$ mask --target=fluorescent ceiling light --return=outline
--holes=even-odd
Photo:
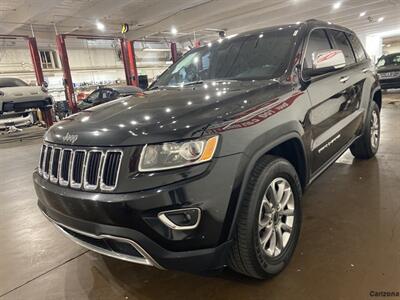
[[[362,17],[366,15],[366,14],[365,10],[364,12],[362,12],[358,15],[361,17]]]
[[[382,22],[384,19],[384,17],[380,17],[379,19],[378,17],[378,22]]]
[[[101,31],[104,31],[105,30],[105,26],[102,22],[98,21],[97,20],[96,25],[97,29]]]
[[[333,4],[333,9],[337,9],[340,8],[342,3],[341,2],[337,2]]]
[[[171,29],[171,34],[176,35],[177,35],[178,31],[176,27],[173,26]]]

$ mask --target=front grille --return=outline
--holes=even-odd
[[[47,145],[43,145],[41,149],[38,171],[43,178],[48,179],[53,183],[63,186],[70,186],[71,188],[89,190],[93,191],[98,189],[106,191],[113,191],[117,185],[122,156],[122,150],[102,150],[78,149],[62,148],[57,146]]]
[[[100,151],[94,151],[89,151],[87,160],[85,176],[85,180],[84,184],[86,189],[91,190],[89,189],[94,189],[96,188],[98,184],[100,167],[101,162],[103,153]]]
[[[72,172],[71,173],[71,186],[76,188],[80,188],[82,185],[82,181],[84,165],[85,159],[86,151],[78,150],[74,152],[73,157],[71,168]]]
[[[108,187],[111,187],[115,185],[117,181],[118,177],[118,172],[115,171],[119,168],[118,166],[121,159],[121,152],[116,152],[108,151],[106,154],[103,170],[101,178],[101,185],[102,189],[108,189]]]
[[[51,159],[51,165],[50,180],[53,182],[57,182],[59,170],[59,162],[60,158],[61,150],[60,148],[54,148],[53,152],[53,156]]]
[[[53,147],[48,146],[45,151],[44,159],[43,170],[43,177],[47,179],[49,178],[50,159],[51,157]]]
[[[72,153],[72,150],[68,149],[64,149],[63,151],[62,149],[61,168],[60,177],[59,181],[61,185],[66,186],[68,185],[69,181],[70,165]]]

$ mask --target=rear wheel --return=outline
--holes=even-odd
[[[362,136],[351,145],[350,150],[353,155],[357,158],[362,159],[370,159],[375,155],[378,150],[380,141],[380,113],[378,105],[373,101],[369,113],[367,117]]]
[[[301,185],[295,169],[287,160],[273,156],[266,156],[259,161],[253,171],[248,183],[241,208],[239,212],[234,239],[234,244],[229,259],[229,264],[232,269],[238,272],[254,278],[266,278],[277,274],[284,269],[292,255],[299,236],[301,223],[301,210],[300,206],[301,192]]]

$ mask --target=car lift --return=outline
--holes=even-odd
[[[57,48],[63,71],[63,78],[66,91],[67,101],[72,113],[76,113],[78,111],[74,89],[68,57],[68,55],[65,40],[67,38],[73,38],[91,40],[119,40],[121,47],[122,58],[123,62],[127,85],[139,86],[139,82],[134,45],[134,41],[131,41],[124,38],[120,38],[112,36],[81,35],[77,34],[56,34],[56,40]],[[171,43],[171,51],[173,62],[177,61],[177,52],[175,43]]]
[[[16,39],[20,38],[26,40],[28,44],[29,49],[34,70],[36,79],[38,86],[42,86],[44,82],[44,78],[41,63],[38,49],[37,45],[36,38],[25,35],[0,35],[0,39]],[[41,109],[42,114],[44,122],[45,122],[47,127],[50,127],[53,123],[53,121],[50,106],[45,108]]]

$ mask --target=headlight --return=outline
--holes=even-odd
[[[213,136],[211,137],[203,138],[181,142],[173,142],[151,145],[146,145],[143,149],[140,157],[139,166],[139,171],[144,172],[158,171],[183,167],[210,161],[214,154],[218,144],[218,136]]]

